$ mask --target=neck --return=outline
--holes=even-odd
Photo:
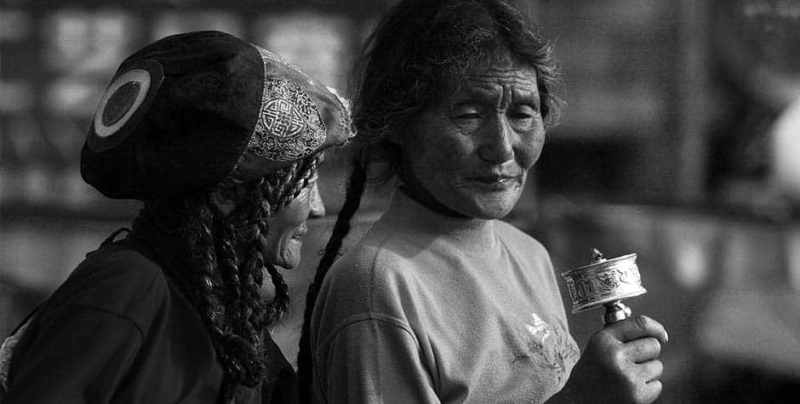
[[[468,217],[446,206],[439,201],[426,189],[419,182],[415,176],[402,173],[401,178],[402,184],[399,189],[416,202],[438,213],[448,216],[465,218]]]
[[[418,237],[418,241],[424,244],[440,240],[437,242],[452,242],[466,253],[483,253],[495,248],[494,220],[477,219],[460,215],[448,215],[435,210],[413,199],[404,192],[395,192],[389,209],[384,217],[394,229],[407,229]]]

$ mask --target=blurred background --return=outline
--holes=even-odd
[[[548,246],[558,273],[590,263],[594,246],[609,258],[636,252],[646,294],[626,301],[635,311],[659,319],[671,333],[662,355],[665,365],[663,403],[728,403],[795,402],[800,396],[800,220],[800,22],[800,2],[788,0],[561,0],[518,1],[518,6],[540,23],[542,33],[552,40],[564,80],[559,92],[568,105],[560,124],[549,131],[547,144],[519,206],[507,219]],[[137,202],[108,200],[81,181],[78,156],[91,115],[121,59],[147,43],[173,33],[202,29],[224,30],[278,53],[330,86],[345,89],[351,65],[367,32],[394,0],[102,0],[0,0],[0,337],[4,337],[115,229],[127,225],[138,209]],[[330,215],[314,222],[306,240],[303,266],[286,275],[295,298],[288,317],[273,333],[291,361],[295,360],[303,297],[342,200],[347,156],[333,154],[327,160],[321,186]],[[379,215],[392,189],[390,184],[372,189],[365,200],[352,241]],[[601,324],[601,309],[570,316],[572,331],[581,346]],[[566,307],[570,311],[569,295],[561,284]]]

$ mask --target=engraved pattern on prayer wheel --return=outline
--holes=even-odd
[[[598,250],[593,250],[595,260],[591,264],[567,271],[563,273],[573,306],[572,310],[573,314],[601,306],[606,306],[605,323],[612,323],[627,318],[630,314],[630,309],[621,303],[622,299],[638,296],[648,292],[641,286],[641,278],[636,260],[638,254],[630,254],[606,260]]]

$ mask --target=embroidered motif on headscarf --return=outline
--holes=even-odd
[[[256,125],[255,132],[248,144],[248,149],[260,157],[279,162],[292,161],[312,154],[324,141],[326,137],[326,130],[319,111],[316,105],[308,94],[296,83],[280,77],[272,77],[266,80],[264,88],[260,115]],[[268,59],[263,54],[266,64]]]

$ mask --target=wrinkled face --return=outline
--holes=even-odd
[[[298,197],[276,214],[269,222],[269,229],[266,237],[268,246],[269,256],[265,259],[269,263],[280,266],[286,269],[295,269],[299,264],[301,259],[302,237],[308,230],[307,221],[309,217],[320,217],[325,215],[325,209],[316,182],[310,182],[308,186],[300,193]]]
[[[508,64],[468,75],[467,85],[457,92],[426,108],[412,121],[406,137],[396,140],[403,150],[405,181],[410,195],[423,203],[428,200],[458,214],[481,219],[495,219],[504,217],[511,211],[521,194],[528,170],[538,159],[542,150],[545,134],[535,71],[530,68]]]

